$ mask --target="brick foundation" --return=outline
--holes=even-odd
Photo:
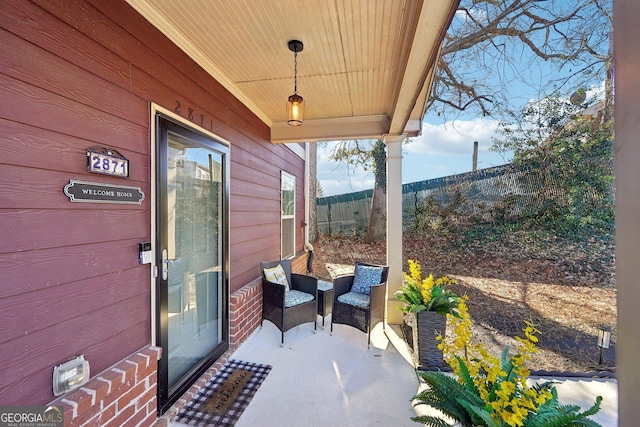
[[[262,286],[261,279],[256,279],[234,293],[230,297],[230,314],[229,318],[230,326],[230,348],[236,350],[260,324],[262,313]]]
[[[158,361],[161,355],[161,348],[148,346],[125,359],[91,379],[87,384],[72,392],[64,395],[53,401],[50,405],[60,405],[64,407],[64,426],[115,426],[131,425],[150,426],[155,424],[157,413],[157,377]]]
[[[230,295],[229,303],[230,347],[176,402],[163,416],[157,418],[157,372],[161,351],[158,347],[148,346],[93,378],[81,388],[59,398],[50,404],[64,406],[65,426],[153,426],[166,427],[177,414],[207,383],[230,358],[234,352],[260,325],[262,310],[262,286],[261,279],[256,279]],[[302,268],[306,266],[306,257],[296,263],[298,272],[303,273]]]

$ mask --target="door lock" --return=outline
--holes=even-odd
[[[162,268],[161,266],[162,273],[162,277],[163,281],[168,279],[168,275],[169,261],[168,256],[167,249],[163,249],[162,252]]]

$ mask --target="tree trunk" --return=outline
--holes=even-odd
[[[367,235],[365,241],[369,243],[380,241],[385,239],[386,223],[386,163],[387,158],[386,153],[386,145],[383,140],[379,139],[374,144],[371,155],[373,160],[374,182],[374,187],[371,210],[368,227]]]
[[[366,239],[367,244],[385,239],[386,223],[386,195],[385,188],[376,185],[373,192],[371,212],[369,217],[369,221]]]
[[[308,224],[309,228],[309,238],[310,242],[315,242],[319,237],[317,218],[317,206],[316,202],[317,198],[317,147],[316,143],[311,143],[307,145],[309,152],[309,180],[310,178],[309,187],[309,218],[310,224]]]
[[[609,57],[606,63],[605,97],[605,102],[601,125],[608,125],[613,118],[614,89],[613,85],[614,71],[614,60],[613,37],[613,26],[610,34],[609,53]],[[613,126],[611,126],[610,132],[613,132]]]

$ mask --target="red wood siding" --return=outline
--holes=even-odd
[[[304,160],[288,149],[275,150],[271,143],[265,142],[241,147],[234,145],[232,151],[231,192],[232,196],[231,205],[231,253],[232,267],[231,290],[235,291],[259,275],[258,261],[277,260],[280,256],[280,175],[282,170],[296,176],[296,222],[297,226],[296,233],[296,252],[302,252],[304,244],[301,223],[304,219]]]
[[[154,102],[223,137],[231,143],[230,252],[231,293],[257,278],[259,261],[278,258],[280,250],[280,170],[297,176],[297,225],[303,220],[304,161],[285,146],[269,144],[269,128],[122,0],[33,0],[4,0],[0,12],[0,162],[0,343],[0,402],[6,405],[38,405],[52,401],[51,379],[53,366],[83,353],[96,374],[150,343],[150,269],[137,261],[137,242],[151,240],[149,102]],[[71,203],[62,190],[71,179],[140,187],[146,196],[141,205]],[[115,147],[131,161],[129,180],[86,173],[86,149],[93,146]],[[297,251],[303,250],[302,227],[297,232]]]

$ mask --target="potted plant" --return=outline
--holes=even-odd
[[[408,260],[409,273],[403,273],[403,285],[395,294],[398,300],[404,302],[400,309],[405,314],[404,318],[407,341],[413,349],[414,356],[420,370],[437,369],[447,369],[441,350],[438,346],[437,336],[444,335],[446,328],[446,314],[458,317],[458,306],[461,298],[450,289],[450,285],[455,284],[455,280],[447,276],[443,276],[436,279],[431,274],[425,278],[422,277],[421,267],[418,261]]]
[[[491,355],[482,343],[471,344],[471,324],[465,302],[461,301],[458,311],[459,317],[451,317],[454,331],[448,339],[439,336],[440,348],[444,350],[445,359],[453,371],[453,376],[440,372],[424,372],[420,374],[429,387],[413,398],[416,405],[425,404],[439,410],[443,416],[425,415],[412,417],[412,420],[428,426],[495,427],[534,427],[538,426],[555,427],[581,426],[596,427],[601,425],[588,418],[599,411],[602,398],[598,396],[594,405],[582,413],[579,406],[572,405],[559,405],[557,391],[551,382],[530,385],[527,381],[529,372],[525,364],[537,350],[535,346],[538,332],[530,322],[525,322],[524,337],[515,337],[521,347],[515,355],[509,357],[509,349],[505,348],[500,358]]]

